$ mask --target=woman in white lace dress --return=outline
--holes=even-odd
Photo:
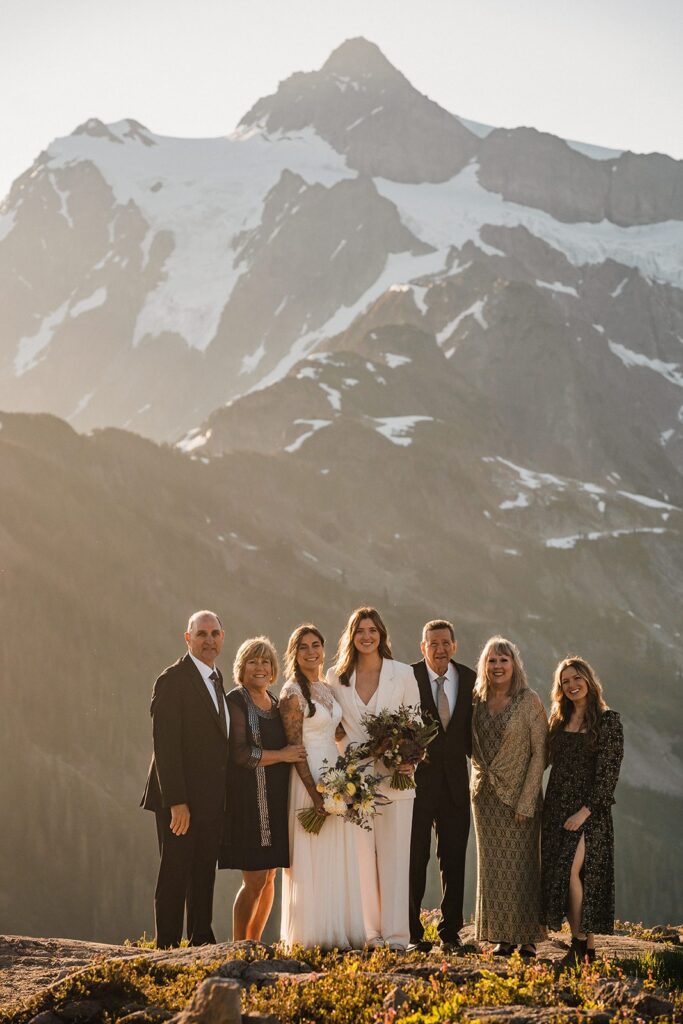
[[[307,623],[298,627],[290,637],[285,658],[286,682],[281,692],[279,707],[288,741],[304,745],[308,760],[296,764],[296,771],[291,772],[289,804],[290,867],[283,872],[281,937],[288,947],[298,943],[308,948],[316,946],[326,949],[361,948],[366,941],[354,831],[357,827],[334,816],[328,816],[319,834],[308,834],[297,819],[297,811],[313,806],[322,812],[322,798],[315,788],[321,769],[336,762],[338,752],[335,741],[335,731],[341,720],[341,709],[321,675],[324,658],[324,638],[314,625]]]

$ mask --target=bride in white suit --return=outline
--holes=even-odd
[[[388,770],[377,761],[374,771],[388,777],[379,790],[392,801],[385,805],[374,819],[371,832],[353,828],[359,859],[362,902],[368,946],[386,944],[395,949],[405,949],[409,941],[408,899],[409,893],[409,859],[414,789],[398,790],[390,788]],[[360,721],[364,714],[376,714],[385,709],[396,712],[400,705],[419,705],[419,692],[412,668],[393,659],[387,629],[376,609],[362,606],[353,612],[339,641],[335,666],[327,672],[327,680],[342,711],[343,745],[366,742],[369,736]]]

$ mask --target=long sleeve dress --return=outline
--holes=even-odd
[[[280,749],[288,745],[276,698],[270,693],[271,707],[267,712],[258,708],[244,687],[235,687],[226,697],[230,715],[229,760],[227,782],[225,828],[217,867],[247,870],[257,870],[289,866],[289,849],[287,809],[290,763],[277,763],[265,767],[260,765],[261,751]]]
[[[592,748],[585,733],[563,731],[556,735],[552,752],[552,766],[543,808],[542,848],[543,911],[545,921],[550,928],[559,929],[566,914],[571,867],[581,835],[585,836],[585,855],[583,871],[583,899],[581,928],[583,932],[612,934],[614,925],[614,839],[611,809],[623,754],[623,732],[619,714],[608,709],[602,714],[597,744]],[[566,820],[585,806],[592,812],[579,831],[569,831],[563,827]]]
[[[485,701],[476,700],[473,711],[472,802],[478,857],[475,932],[477,940],[518,944],[533,943],[545,937],[545,929],[541,923],[541,887],[539,853],[541,787],[546,755],[547,718],[542,702],[534,690],[524,689],[516,695],[502,712],[491,716]],[[524,815],[528,820],[517,823],[515,814]]]

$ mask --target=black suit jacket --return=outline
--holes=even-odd
[[[141,805],[148,810],[159,811],[181,803],[189,804],[191,815],[209,819],[223,813],[225,803],[228,744],[227,730],[223,727],[203,678],[188,653],[164,671],[155,682],[150,710],[153,721],[154,752]]]
[[[441,725],[426,664],[423,660],[412,665],[419,689],[423,714],[432,718],[438,723],[439,732],[427,749],[427,760],[420,763],[416,770],[416,796],[438,793],[444,779],[455,805],[469,805],[469,781],[466,758],[471,752],[472,694],[476,678],[475,672],[470,667],[451,661],[458,673],[458,690],[455,710],[445,731]]]

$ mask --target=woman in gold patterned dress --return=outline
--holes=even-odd
[[[495,942],[494,954],[509,956],[519,944],[521,956],[532,957],[536,955],[535,942],[545,937],[545,929],[541,923],[541,892],[539,842],[542,778],[546,761],[547,716],[540,698],[529,686],[519,652],[515,644],[498,635],[487,641],[479,658],[474,697],[472,732],[473,745],[471,790],[478,859],[475,929],[476,940]]]

